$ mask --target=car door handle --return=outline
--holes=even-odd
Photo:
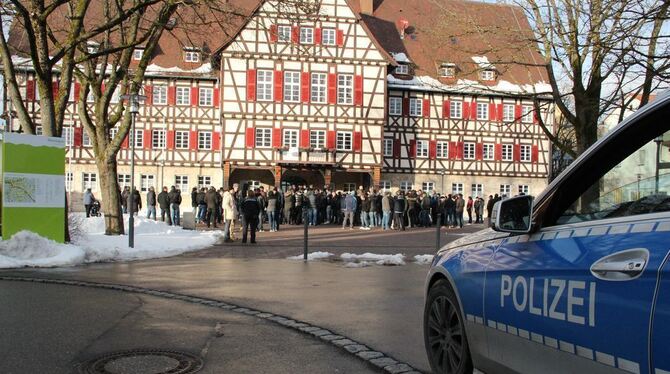
[[[591,267],[591,273],[598,278],[603,280],[618,281],[632,280],[638,277],[645,269],[648,263],[649,253],[647,249],[641,248],[635,248],[618,252],[602,258],[594,263]]]

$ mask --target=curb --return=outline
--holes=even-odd
[[[23,277],[0,276],[0,280],[64,285],[103,289],[142,294],[176,300],[218,308],[262,319],[313,337],[338,348],[351,355],[386,373],[393,374],[422,374],[422,372],[405,363],[356,341],[327,329],[279,315],[212,299],[140,287],[115,284],[70,280]]]

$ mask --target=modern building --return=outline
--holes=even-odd
[[[148,70],[144,91],[148,98],[139,115],[135,137],[136,183],[144,192],[150,186],[176,185],[184,192],[195,186],[220,186],[238,182],[252,186],[297,184],[330,185],[339,190],[351,190],[360,185],[391,190],[418,189],[473,195],[539,193],[547,183],[551,148],[538,123],[540,117],[551,128],[553,113],[542,56],[525,38],[533,33],[520,7],[462,0],[417,1],[383,0],[322,0],[316,14],[300,14],[282,1],[230,1],[243,14],[220,31],[189,34],[187,46],[175,31],[164,36]],[[77,194],[90,186],[95,192],[98,182],[92,148],[73,105],[68,110],[64,134],[68,145],[67,188]],[[17,65],[24,96],[34,117],[39,121],[39,103],[29,65]],[[126,140],[119,155],[119,183],[129,185],[130,144]],[[10,41],[18,51],[25,45],[22,30],[12,29]],[[78,84],[72,88],[72,101],[79,98]],[[144,51],[136,49],[138,59]]]

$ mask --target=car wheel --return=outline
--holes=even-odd
[[[424,341],[429,360],[433,373],[440,374],[472,374],[473,369],[462,317],[457,299],[447,280],[443,279],[436,282],[429,291],[424,310]]]

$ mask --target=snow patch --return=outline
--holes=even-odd
[[[371,263],[367,261],[363,261],[359,262],[347,262],[344,266],[344,267],[349,268],[360,268],[367,267],[371,266]]]
[[[85,251],[74,245],[70,245],[60,244],[28,231],[20,231],[12,236],[10,240],[4,241],[0,241],[0,268],[37,267],[72,266],[84,262],[85,256]]]
[[[405,53],[401,52],[399,53],[391,53],[392,57],[397,61],[395,62],[404,63],[409,63],[411,62]]]
[[[405,265],[404,256],[403,254],[387,255],[389,254],[381,254],[365,253],[361,255],[349,253],[345,253],[340,256],[344,262],[373,262],[378,265],[382,265],[395,266]]]
[[[311,261],[329,258],[335,255],[333,254],[328,252],[324,252],[318,251],[319,252],[314,252],[308,253],[308,261]],[[304,255],[295,255],[297,256],[293,256],[287,257],[287,259],[292,260],[302,260],[304,259]]]
[[[486,56],[471,56],[472,60],[477,64],[478,64],[481,69],[493,69],[495,68],[493,64],[491,64]]]
[[[428,254],[424,255],[418,255],[414,256],[414,262],[421,265],[427,265],[432,263],[434,256],[435,255],[431,255]]]
[[[199,67],[195,69],[182,69],[178,67],[163,67],[156,64],[150,64],[146,69],[146,74],[157,73],[188,73],[203,74],[207,74],[212,72],[212,68],[210,63],[205,63]]]

